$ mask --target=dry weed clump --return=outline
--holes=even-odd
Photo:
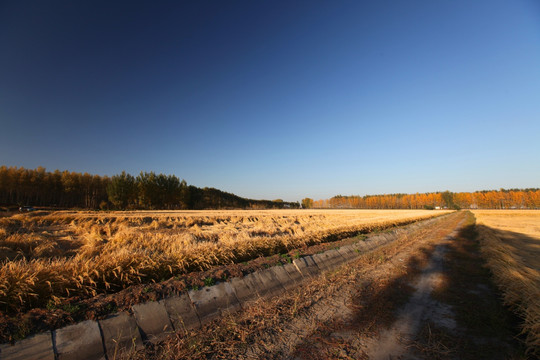
[[[482,251],[486,258],[489,267],[493,273],[497,282],[504,294],[505,303],[515,309],[518,314],[524,319],[523,330],[526,335],[526,344],[530,353],[540,356],[540,211],[473,211],[478,221],[477,229],[481,240]]]
[[[444,212],[420,211],[365,211],[335,211],[316,210],[312,211],[268,211],[114,212],[108,213],[86,212],[57,212],[15,216],[8,218],[0,218],[0,255],[5,254],[0,260],[0,308],[7,311],[17,311],[59,303],[63,298],[75,296],[90,297],[102,292],[113,292],[137,284],[162,280],[192,271],[205,270],[217,265],[243,262],[261,256],[267,256],[301,247],[340,239],[345,237],[398,225],[442,214]]]

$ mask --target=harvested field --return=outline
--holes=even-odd
[[[469,231],[474,229],[474,218],[469,212],[458,212],[398,237],[395,241],[363,254],[347,265],[320,275],[290,291],[269,299],[260,299],[251,305],[244,306],[240,312],[228,313],[199,329],[181,330],[168,339],[128,355],[126,359],[350,359],[522,359],[522,347],[514,338],[516,331],[492,286],[489,273],[483,266],[476,241]],[[398,324],[409,325],[404,333],[401,328],[394,332]],[[447,274],[448,266],[456,263],[453,274]],[[394,336],[385,336],[389,329]],[[417,309],[411,313],[411,306]]]
[[[445,213],[419,210],[353,210],[271,211],[173,211],[135,212],[39,212],[0,219],[0,304],[5,313],[18,312],[39,307],[54,306],[69,297],[91,297],[101,293],[115,292],[133,285],[161,281],[177,275],[203,270],[219,265],[245,262],[258,257],[282,253],[295,249],[405,224]]]
[[[477,230],[479,234],[483,253],[487,260],[489,268],[493,273],[497,283],[504,293],[504,302],[513,308],[524,319],[523,330],[526,335],[526,343],[531,354],[540,355],[540,211],[493,210],[473,211],[477,219]]]
[[[475,221],[467,212],[458,212],[398,237],[395,241],[361,255],[352,262],[333,271],[324,273],[293,290],[271,299],[261,299],[252,305],[244,306],[241,312],[228,314],[196,330],[181,331],[171,338],[132,355],[131,359],[333,359],[520,359],[518,350],[512,342],[512,333],[483,333],[484,337],[470,335],[469,328],[459,322],[450,305],[432,298],[429,287],[438,285],[446,276],[444,267],[436,269],[431,265],[443,259],[444,249],[465,242],[461,235],[462,229]],[[420,332],[400,333],[383,341],[383,333],[394,328],[404,312],[409,316],[408,324]],[[505,318],[499,313],[491,314],[493,307],[486,307],[483,297],[478,295],[474,313],[489,317]],[[461,288],[461,301],[482,283],[476,280]],[[435,334],[433,325],[452,327],[445,333],[452,338],[446,341]],[[470,265],[482,270],[481,262],[476,258],[470,260]],[[421,307],[414,314],[406,313],[412,304]],[[428,288],[421,290],[426,279],[430,279]],[[483,324],[483,331],[490,325]],[[497,299],[494,295],[488,301]],[[372,350],[380,351],[376,355]]]

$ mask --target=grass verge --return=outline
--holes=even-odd
[[[540,268],[539,251],[540,241],[519,233],[503,231],[481,225],[476,228],[478,233],[483,256],[487,259],[487,265],[493,274],[496,283],[503,293],[504,303],[512,308],[522,319],[522,333],[525,337],[525,342],[527,346],[527,353],[540,358]],[[520,256],[519,251],[527,251],[527,256]]]

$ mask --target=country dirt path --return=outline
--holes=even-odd
[[[455,330],[456,326],[455,314],[450,307],[434,299],[430,294],[442,280],[444,269],[443,265],[444,256],[447,251],[447,242],[453,240],[458,231],[454,230],[445,240],[443,244],[437,245],[428,265],[421,273],[413,285],[415,290],[409,301],[399,312],[396,320],[389,328],[382,331],[379,336],[367,342],[366,352],[368,357],[375,360],[406,358],[414,358],[415,356],[408,345],[412,343],[416,338],[422,323],[432,322],[449,330]]]
[[[377,266],[370,274],[364,268],[364,276],[359,276],[360,284],[365,283],[370,291],[374,290],[377,295],[371,298],[365,296],[366,289],[356,284],[347,284],[337,293],[337,297],[323,300],[311,309],[311,314],[307,317],[313,325],[315,318],[320,326],[315,325],[315,329],[304,319],[299,319],[301,326],[291,326],[289,341],[297,343],[291,347],[289,343],[290,354],[283,353],[284,357],[303,359],[357,358],[382,359],[401,359],[416,358],[410,345],[416,338],[423,323],[432,321],[439,325],[454,329],[456,325],[451,308],[431,298],[431,294],[436,285],[440,282],[443,271],[444,256],[447,250],[447,242],[457,234],[465,220],[462,213],[441,221],[437,225],[421,231],[411,238],[400,239],[402,243],[393,244],[394,255],[382,255],[385,261]],[[384,287],[382,291],[373,289],[378,283]],[[365,332],[361,325],[368,327],[371,331]],[[377,307],[378,301],[387,306]],[[360,314],[361,321],[355,324]],[[329,332],[332,327],[337,331]],[[310,335],[302,336],[310,331]]]
[[[416,243],[400,250],[372,274],[372,282],[388,283],[388,287],[371,298],[364,292],[360,291],[352,302],[363,306],[356,309],[355,314],[343,312],[341,321],[321,325],[294,350],[290,358],[303,359],[373,359],[377,360],[410,359],[525,359],[524,348],[515,338],[518,333],[516,318],[500,304],[500,296],[491,282],[490,274],[483,266],[474,232],[474,218],[469,212],[461,212],[416,237]],[[406,271],[400,273],[400,268],[394,263],[408,259],[411,264],[416,262],[416,266],[405,266]],[[384,276],[396,279],[389,282]],[[384,304],[379,306],[370,302]]]
[[[474,232],[474,218],[470,212],[456,212],[372,251],[335,271],[320,276],[293,291],[271,300],[261,300],[238,313],[227,315],[194,332],[188,332],[132,357],[138,359],[301,359],[309,360],[328,359],[525,359],[522,346],[513,338],[518,332],[514,318],[500,303],[499,294],[490,281],[490,274],[483,266]]]

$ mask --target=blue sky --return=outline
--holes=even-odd
[[[89,1],[2,1],[0,9],[0,165],[47,168],[110,175],[126,170],[135,175],[142,170],[174,174],[199,187],[210,186],[251,198],[298,200],[306,196],[318,199],[340,194],[410,193],[443,190],[459,191],[540,186],[540,5],[535,1],[482,1],[272,1],[109,2]]]

